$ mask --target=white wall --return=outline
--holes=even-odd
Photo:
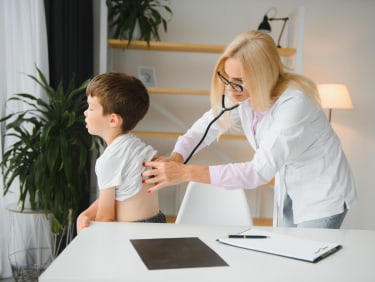
[[[373,51],[375,44],[375,38],[373,34],[375,1],[369,0],[265,0],[261,1],[253,0],[188,0],[171,0],[171,7],[173,11],[173,19],[168,23],[168,33],[161,32],[162,41],[216,44],[228,44],[238,32],[250,29],[256,29],[266,11],[271,7],[277,7],[279,17],[285,17],[294,9],[301,5],[305,7],[305,27],[304,74],[310,77],[318,83],[330,82],[347,84],[354,104],[354,110],[333,110],[332,125],[340,138],[352,168],[358,188],[359,202],[349,213],[344,223],[344,228],[375,229],[375,205],[371,204],[375,196],[375,189],[372,189],[375,151],[375,99],[372,94],[372,81],[375,77]],[[132,72],[136,74],[138,65],[155,66],[158,87],[168,87],[202,89],[209,89],[212,69],[219,55],[178,54],[157,52],[109,50],[114,59],[111,63],[114,70]],[[184,131],[208,106],[208,97],[182,97],[183,101],[168,95],[157,97],[153,95],[152,100],[154,104],[170,103],[166,110],[184,116],[174,125],[169,126],[170,119],[160,116],[160,120],[153,118],[141,124],[139,128],[152,130],[156,126],[161,126],[166,130]],[[214,145],[214,151],[209,151],[192,162],[211,163],[228,161],[231,156],[235,160],[245,160],[251,157],[252,153],[248,146],[241,141],[232,141],[237,143],[223,144]],[[174,205],[175,189],[166,188],[162,193],[162,204],[167,211],[173,211],[179,207]],[[174,140],[169,140],[155,145],[162,154],[168,154],[174,144]],[[278,23],[272,22],[274,38],[278,36]],[[226,155],[216,158],[212,156],[215,151]],[[256,201],[256,192],[250,192],[255,197],[251,200]],[[150,115],[158,115],[151,108]],[[147,140],[151,143],[157,141]]]

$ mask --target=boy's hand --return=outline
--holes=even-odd
[[[81,230],[89,226],[91,221],[91,219],[86,215],[82,213],[78,216],[76,225],[77,227],[77,234],[79,234]]]

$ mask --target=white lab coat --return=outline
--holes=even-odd
[[[232,111],[232,118],[234,122],[240,122],[248,141],[255,150],[253,159],[245,165],[258,173],[266,183],[275,177],[274,222],[275,227],[281,219],[284,198],[287,192],[293,202],[294,224],[334,215],[344,211],[344,202],[349,210],[357,198],[353,176],[337,135],[333,131],[321,108],[314,103],[308,96],[296,89],[287,89],[279,98],[273,106],[263,117],[257,125],[256,136],[253,135],[252,126],[254,113],[248,100],[242,102],[239,107]],[[246,181],[238,182],[245,170],[243,163],[218,166],[210,166],[210,170],[220,169],[221,178],[217,184],[227,187],[255,188],[263,183],[253,183],[250,176]],[[213,117],[210,110],[202,116],[192,127],[186,135],[186,139],[180,137],[175,148],[180,148],[202,134]],[[200,149],[211,144],[218,136],[218,126],[214,123]],[[184,154],[191,149],[186,146]],[[230,177],[226,175],[223,171],[230,173]],[[238,181],[234,185],[233,181]]]

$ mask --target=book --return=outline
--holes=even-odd
[[[164,269],[183,268],[206,267],[228,266],[228,264],[213,250],[197,237],[183,237],[179,238],[168,238],[146,239],[132,239],[130,240],[143,262],[149,270]]]
[[[343,248],[340,244],[304,239],[298,238],[298,237],[270,232],[257,229],[249,229],[242,232],[235,234],[245,236],[241,238],[223,238],[217,239],[218,242],[232,246],[251,250],[300,260],[315,263]],[[246,238],[246,236],[254,236],[254,238]]]

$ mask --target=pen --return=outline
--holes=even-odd
[[[261,239],[268,238],[268,236],[262,235],[242,235],[237,234],[233,235],[230,235],[227,237],[231,238],[248,239]]]

